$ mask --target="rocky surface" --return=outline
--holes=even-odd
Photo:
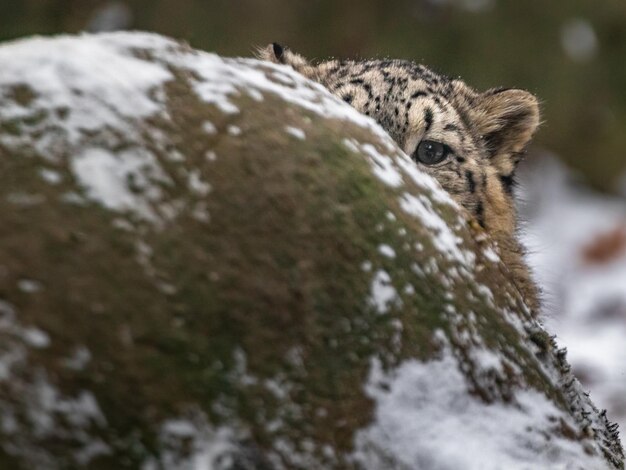
[[[290,70],[251,60],[219,58],[155,35],[123,34],[24,40],[0,46],[0,277],[0,468],[81,468],[100,469],[359,468],[370,469],[623,468],[623,453],[615,429],[585,395],[551,338],[533,319],[488,238],[471,228],[458,208],[433,180],[420,172],[375,123]]]

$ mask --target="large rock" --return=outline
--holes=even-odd
[[[623,468],[622,451],[614,427],[596,410],[569,371],[562,354],[532,318],[495,250],[481,232],[472,232],[458,208],[433,180],[420,173],[377,125],[290,70],[251,60],[222,59],[157,36],[140,33],[25,40],[0,47],[0,458],[0,468],[145,468],[304,468],[427,469],[565,468],[580,469]]]

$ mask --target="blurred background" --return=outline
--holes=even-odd
[[[529,260],[544,291],[544,321],[562,346],[567,346],[574,368],[598,405],[609,409],[609,417],[626,429],[626,2],[619,0],[416,0],[382,1],[309,0],[304,2],[284,0],[0,0],[0,41],[31,35],[136,29],[153,31],[185,40],[194,47],[230,56],[252,56],[254,47],[277,40],[311,58],[344,57],[390,57],[417,60],[447,75],[460,76],[479,90],[499,86],[527,88],[541,98],[544,123],[520,173],[521,183],[518,193],[523,224],[522,236],[529,248]]]

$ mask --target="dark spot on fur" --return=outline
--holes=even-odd
[[[455,157],[457,162],[460,163],[465,163],[466,161],[466,159],[464,157],[456,155],[458,156]]]
[[[369,101],[370,100],[373,100],[374,98],[372,91],[371,85],[367,84],[368,83],[363,83],[363,89],[367,92]]]
[[[411,99],[415,99],[420,97],[423,96],[427,96],[427,93],[423,91],[417,91],[411,95]]]
[[[345,102],[351,104],[353,100],[353,95],[351,94],[347,94],[342,97],[342,98]]]
[[[272,43],[273,52],[277,60],[281,61],[282,63],[283,58],[284,50],[283,46],[282,46],[277,43]]]
[[[484,208],[483,203],[479,201],[476,206],[475,209],[475,215],[478,222],[482,228],[485,228],[484,213]]]
[[[513,163],[515,167],[524,159],[526,155],[526,151],[522,151],[520,152],[512,152],[511,155],[511,160]]]
[[[444,128],[445,131],[458,131],[459,129],[457,125],[449,123],[451,124],[447,124]]]
[[[469,170],[468,169],[465,173],[465,177],[467,181],[468,185],[468,189],[470,193],[475,193],[476,189],[476,185],[473,172]]]
[[[424,118],[426,126],[425,128],[425,132],[428,132],[432,124],[433,120],[433,112],[431,108],[426,108]]]
[[[500,180],[504,190],[508,195],[512,195],[514,190],[515,182],[513,175],[500,175]]]

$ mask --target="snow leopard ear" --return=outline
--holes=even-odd
[[[283,46],[277,43],[273,43],[258,49],[257,56],[259,59],[278,64],[282,64],[290,66],[295,70],[308,78],[315,79],[317,74],[316,71],[316,67],[311,65],[304,57],[291,51],[288,47]]]
[[[479,95],[476,105],[471,112],[473,122],[477,131],[482,138],[493,163],[502,177],[507,178],[512,178],[514,170],[523,157],[526,148],[539,125],[539,106],[537,98],[529,92],[519,89],[491,89]]]

